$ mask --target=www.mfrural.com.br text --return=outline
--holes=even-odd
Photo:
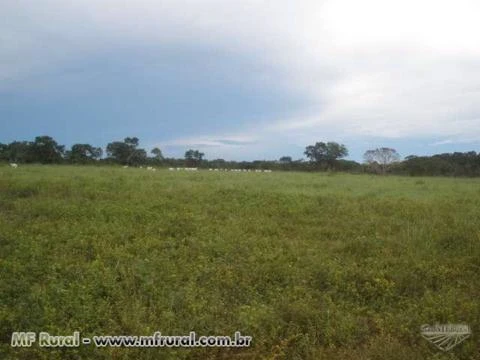
[[[176,347],[247,347],[251,346],[252,337],[243,335],[238,331],[234,333],[233,337],[216,335],[206,336],[199,336],[193,331],[186,335],[163,335],[158,331],[150,335],[145,336],[125,335],[103,335],[87,337],[80,336],[80,332],[76,331],[70,335],[52,335],[47,332],[13,332],[11,338],[11,347],[30,347],[36,345],[40,347],[50,348],[67,347],[76,347],[92,345],[99,348],[104,347],[165,347],[169,348]]]

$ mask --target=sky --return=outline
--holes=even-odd
[[[349,159],[360,161],[366,150],[384,146],[395,148],[402,156],[480,150],[480,2],[476,0],[294,0],[135,0],[7,0],[0,3],[0,142],[7,143],[16,140],[30,140],[39,135],[50,135],[62,144],[86,143],[104,147],[110,142],[136,135],[145,149],[159,147],[167,157],[181,157],[190,148],[202,150],[208,159],[244,160],[277,159],[283,156],[301,159],[306,146],[319,141],[334,141],[345,144],[350,152]]]

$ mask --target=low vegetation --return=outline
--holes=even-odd
[[[480,182],[476,179],[428,178],[292,172],[252,173],[147,171],[133,168],[110,167],[21,165],[18,169],[0,166],[0,359],[351,359],[359,360],[376,359],[421,360],[438,358],[438,351],[419,334],[421,324],[464,323],[471,325],[474,336],[453,350],[458,359],[480,359],[480,276]],[[232,335],[236,330],[253,337],[253,346],[246,349],[154,349],[78,347],[74,349],[10,348],[12,331],[44,331],[62,336],[79,330],[83,335],[149,335],[156,331],[171,335],[184,335],[193,330],[204,335]]]

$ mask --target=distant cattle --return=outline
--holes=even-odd
[[[13,168],[18,168],[18,164],[14,163],[10,163],[10,166]]]

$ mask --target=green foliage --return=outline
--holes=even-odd
[[[135,137],[132,138],[128,137],[122,142],[117,141],[107,144],[107,156],[114,161],[123,165],[138,165],[145,164],[147,159],[147,154],[145,150],[138,148],[139,143],[139,139]]]
[[[348,151],[345,145],[334,142],[318,142],[314,145],[311,145],[306,147],[304,154],[313,162],[332,170],[335,169],[336,160],[344,157],[348,156]]]
[[[54,163],[58,163],[62,161],[64,155],[65,149],[64,145],[59,145],[52,137],[48,136],[37,136],[34,141],[31,145],[30,149],[33,162],[43,163],[45,164]]]
[[[69,152],[67,152],[67,160],[72,163],[76,163],[83,164],[90,163],[101,158],[103,152],[101,148],[97,148],[92,146],[88,144],[74,144]]]
[[[7,145],[5,144],[0,144],[0,160],[23,163],[30,163],[34,162],[47,164],[56,163],[60,163],[63,159],[65,148],[63,145],[59,145],[54,139],[48,136],[37,136],[33,142],[23,141],[15,141]]]
[[[458,359],[478,359],[478,330],[480,326],[480,259],[480,193],[477,179],[422,178],[421,183],[411,178],[337,174],[332,176],[316,173],[246,173],[145,171],[110,167],[55,166],[22,166],[15,170],[2,165],[0,177],[0,358],[13,359],[354,359],[434,359],[438,351],[418,334],[421,324],[439,322],[464,322],[471,326],[475,336],[453,350]],[[251,349],[139,349],[82,347],[75,349],[10,348],[11,331],[45,331],[62,336],[77,330],[86,336],[108,334],[150,335],[157,330],[170,335],[184,335],[193,330],[206,335],[231,335],[237,330],[254,338]]]
[[[154,155],[155,160],[159,163],[160,162],[164,159],[162,152],[159,148],[155,147],[155,148],[151,150],[151,154]]]
[[[430,157],[424,156],[410,156],[406,158],[404,162],[400,163],[395,172],[399,174],[406,174],[416,176],[480,176],[480,155],[473,151],[462,153],[458,152],[434,155]]]
[[[287,163],[287,164],[292,162],[292,160],[293,162],[292,157],[288,156],[282,156],[279,160],[280,163]]]
[[[193,150],[191,149],[185,152],[185,157],[186,165],[189,166],[198,166],[201,162],[205,154],[197,150]]]

